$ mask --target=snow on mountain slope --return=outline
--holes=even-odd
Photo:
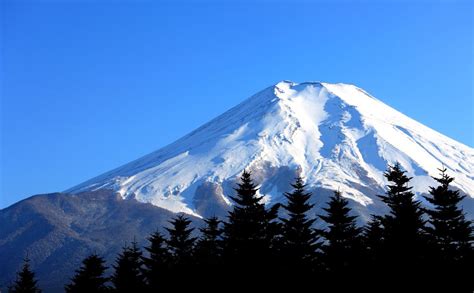
[[[147,202],[174,212],[182,212],[202,216],[230,204],[228,197],[233,192],[232,188],[243,169],[252,170],[267,201],[279,201],[288,187],[288,183],[281,183],[300,172],[310,187],[342,190],[345,196],[364,206],[370,206],[376,199],[376,193],[382,190],[386,183],[382,173],[390,163],[399,162],[413,178],[414,191],[425,192],[433,181],[430,176],[438,175],[437,168],[445,166],[456,179],[454,185],[472,197],[474,193],[474,149],[453,140],[415,121],[381,102],[361,89],[351,85],[313,82],[301,83],[283,81],[260,92],[213,120],[173,143],[139,159],[85,182],[66,191],[72,193],[102,189],[112,189],[119,192],[124,198],[135,197],[138,201]]]

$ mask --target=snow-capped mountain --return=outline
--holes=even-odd
[[[317,190],[340,190],[363,210],[376,204],[376,194],[382,192],[386,183],[383,174],[388,165],[398,161],[413,178],[412,183],[416,192],[426,192],[429,185],[435,184],[430,176],[438,175],[438,168],[444,166],[455,179],[454,185],[470,196],[474,196],[474,149],[447,137],[425,126],[395,110],[356,86],[345,84],[334,84],[315,82],[296,83],[288,81],[283,81],[260,92],[206,124],[173,143],[152,153],[76,186],[66,191],[72,193],[108,189],[116,191],[124,198],[132,197],[142,202],[147,202],[173,212],[183,212],[197,216],[205,216],[231,204],[227,196],[232,195],[235,182],[244,169],[251,170],[261,187],[260,191],[268,202],[279,201],[297,173],[301,174],[310,188]]]

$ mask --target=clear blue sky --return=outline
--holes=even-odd
[[[193,1],[176,4],[162,4],[152,1],[125,2],[107,1],[12,1],[6,0],[1,3],[1,130],[0,209],[33,194],[60,191],[168,144],[258,91],[280,80],[342,82],[356,84],[390,105],[426,125],[470,146],[474,146],[473,43],[473,5],[466,1],[425,1],[414,4],[410,1],[392,1],[379,4],[375,1],[303,2],[290,4],[280,1],[226,3]]]

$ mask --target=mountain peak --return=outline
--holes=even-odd
[[[340,83],[330,83],[314,81],[303,82],[299,83],[287,80],[284,80],[277,83],[272,87],[276,96],[280,99],[296,98],[306,94],[312,95],[312,98],[325,98],[333,96],[336,96],[352,106],[359,106],[363,104],[369,104],[376,103],[383,104],[383,103],[360,88],[352,84]]]
[[[437,169],[444,165],[456,179],[455,185],[470,196],[474,195],[474,150],[439,133],[419,123],[388,106],[354,85],[313,82],[298,83],[285,80],[265,89],[168,146],[72,188],[66,191],[74,193],[104,189],[116,190],[124,198],[132,197],[175,212],[183,212],[199,216],[206,216],[228,208],[235,183],[243,169],[252,170],[256,180],[261,186],[260,191],[268,202],[283,200],[283,192],[288,191],[290,181],[297,175],[305,176],[307,185],[317,193],[324,194],[331,190],[339,189],[358,206],[361,213],[368,213],[377,206],[377,194],[382,193],[386,183],[383,173],[388,164],[399,162],[413,179],[414,191],[425,193],[429,185],[434,183],[431,177],[437,175]]]

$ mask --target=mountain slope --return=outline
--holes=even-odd
[[[135,239],[142,245],[147,244],[146,238],[153,232],[167,225],[173,214],[168,211],[149,204],[140,203],[134,200],[123,200],[111,191],[102,190],[74,195],[58,193],[39,195],[28,198],[0,211],[0,276],[0,291],[6,289],[15,280],[15,272],[21,268],[23,258],[27,253],[31,261],[32,267],[36,272],[42,292],[64,292],[63,286],[69,282],[75,271],[80,265],[82,260],[92,252],[98,253],[106,258],[108,267],[114,264],[115,257],[122,247]]]
[[[85,182],[66,191],[72,193],[105,189],[117,191],[124,198],[132,198],[158,206],[173,212],[183,212],[197,216],[205,216],[222,213],[230,204],[228,196],[232,194],[235,181],[244,168],[252,170],[267,201],[279,201],[291,180],[298,172],[305,177],[310,188],[326,190],[339,189],[358,206],[365,207],[360,209],[362,215],[378,206],[376,193],[383,192],[386,182],[382,175],[387,165],[399,161],[412,177],[416,192],[425,192],[433,182],[430,176],[437,175],[437,169],[444,165],[456,179],[454,186],[474,197],[474,149],[453,140],[415,121],[390,107],[353,85],[312,82],[298,83],[283,81],[260,92],[213,120],[175,142],[146,156]]]

